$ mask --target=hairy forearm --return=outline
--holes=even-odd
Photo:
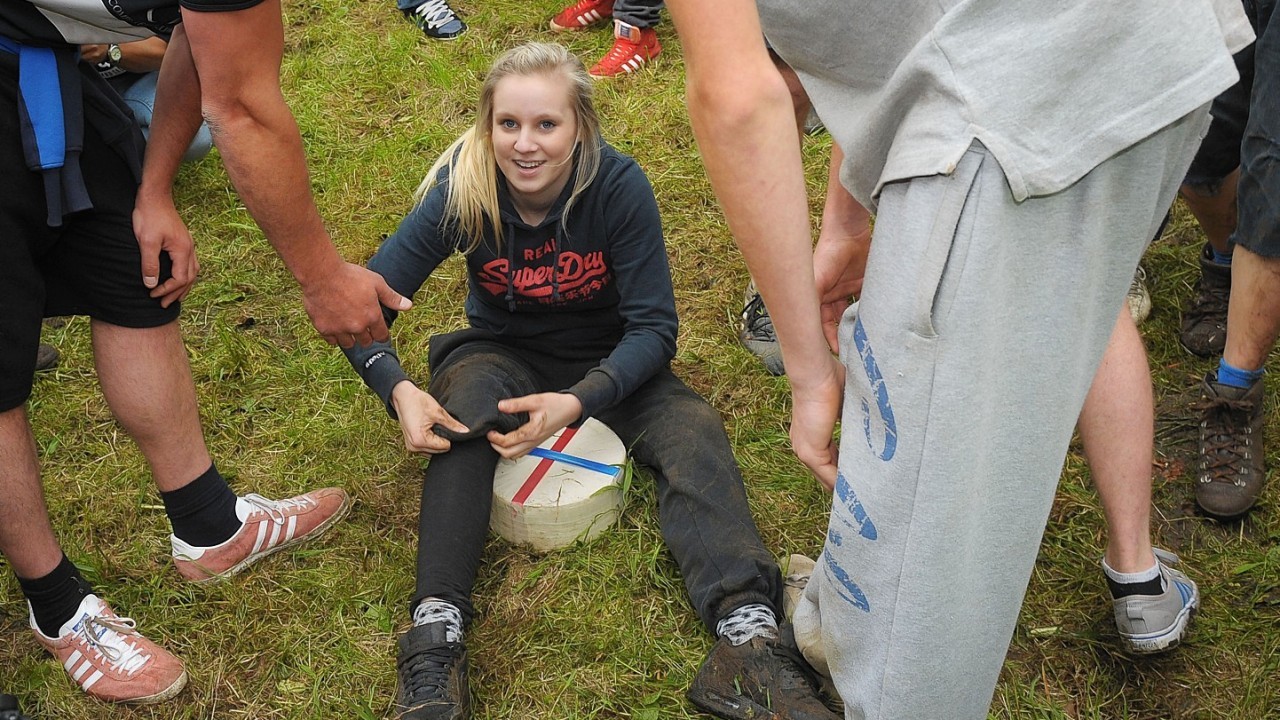
[[[332,245],[311,193],[301,136],[291,113],[278,91],[267,97],[252,97],[226,103],[213,102],[206,105],[206,117],[229,176],[246,207],[291,272],[304,287],[327,277],[342,260]]]
[[[184,23],[199,77],[203,111],[232,183],[256,222],[304,289],[332,278],[342,260],[331,243],[313,199],[300,132],[279,88],[279,73],[284,43],[280,0],[267,0],[255,6],[234,12],[183,12]]]

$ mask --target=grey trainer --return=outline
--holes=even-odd
[[[1161,595],[1133,595],[1113,600],[1114,615],[1121,640],[1130,652],[1143,654],[1154,653],[1169,649],[1180,643],[1191,620],[1198,608],[1200,599],[1197,585],[1182,572],[1171,567],[1179,563],[1178,556],[1160,549],[1154,549],[1164,591]]]
[[[1139,325],[1149,317],[1152,309],[1152,302],[1149,290],[1146,283],[1146,271],[1142,266],[1138,265],[1132,278],[1126,297],[1127,306],[1134,321],[1135,325]]]
[[[1225,346],[1228,304],[1231,286],[1231,265],[1214,263],[1211,248],[1206,242],[1200,257],[1201,276],[1197,294],[1183,312],[1180,336],[1180,343],[1191,353],[1206,358],[1221,355]]]
[[[748,286],[741,315],[740,338],[743,345],[753,354],[760,358],[765,368],[770,374],[778,376],[785,374],[781,349],[776,336],[771,318],[761,296],[752,283]]]
[[[1201,402],[1196,407],[1202,412],[1199,439],[1199,464],[1195,490],[1196,502],[1205,513],[1223,519],[1231,519],[1244,514],[1255,504],[1265,482],[1266,472],[1263,442],[1264,422],[1264,392],[1262,378],[1246,389],[1219,384],[1211,373],[1204,379]]]

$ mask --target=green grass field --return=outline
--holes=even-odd
[[[19,585],[0,561],[0,690],[14,693],[40,719],[140,718],[388,718],[395,690],[394,640],[408,623],[422,461],[401,450],[399,431],[343,360],[312,331],[293,283],[211,158],[182,170],[177,201],[198,241],[203,275],[186,303],[182,319],[211,451],[235,488],[279,497],[326,484],[343,485],[355,498],[354,512],[319,543],[274,557],[230,582],[205,588],[182,583],[168,560],[168,524],[141,456],[113,420],[95,384],[87,321],[78,318],[44,333],[64,353],[60,369],[39,377],[30,406],[52,517],[66,551],[112,604],[186,661],[191,677],[187,691],[164,705],[137,709],[106,706],[84,697],[31,637]],[[1187,354],[1177,344],[1178,307],[1191,294],[1201,236],[1181,206],[1169,231],[1146,258],[1156,311],[1143,328],[1151,354],[1158,404],[1154,531],[1159,544],[1179,553],[1203,592],[1203,608],[1185,645],[1162,657],[1137,659],[1120,653],[1099,561],[1104,543],[1103,517],[1078,448],[1073,447],[991,712],[995,718],[1280,718],[1280,489],[1272,485],[1248,520],[1224,526],[1196,515],[1191,495],[1197,382],[1212,365]],[[477,590],[478,619],[468,636],[477,719],[699,718],[682,696],[712,642],[688,604],[678,572],[660,537],[651,482],[642,472],[632,487],[619,525],[596,541],[543,556],[492,541]],[[410,207],[410,194],[433,159],[468,124],[482,74],[495,54],[520,41],[558,38],[590,64],[610,47],[608,29],[557,37],[544,29],[558,2],[458,2],[471,30],[453,43],[426,41],[387,1],[288,0],[284,88],[303,130],[317,202],[344,256],[363,262]],[[664,54],[639,75],[599,84],[598,103],[608,139],[647,169],[663,212],[682,322],[676,370],[720,409],[747,479],[749,496],[766,544],[779,556],[820,550],[828,499],[789,452],[787,381],[769,377],[736,341],[736,315],[747,278],[700,165],[685,112],[680,48],[669,21],[659,28]],[[407,369],[423,378],[427,335],[463,326],[464,267],[456,258],[439,270],[395,328]],[[819,213],[829,138],[804,140],[815,222]],[[1280,441],[1272,431],[1272,467]]]

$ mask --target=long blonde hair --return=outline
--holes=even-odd
[[[500,251],[503,241],[503,229],[500,221],[497,187],[498,177],[492,134],[494,110],[493,100],[496,86],[503,79],[510,76],[552,75],[559,73],[567,80],[577,123],[577,148],[578,162],[573,189],[561,217],[562,226],[579,195],[595,180],[601,161],[601,136],[598,116],[593,105],[593,84],[581,62],[563,47],[556,44],[532,42],[507,50],[492,65],[482,86],[474,125],[466,131],[439,156],[415,192],[415,199],[420,203],[437,183],[441,171],[448,167],[444,226],[453,228],[469,240],[464,252],[470,253],[482,242],[487,219],[492,226]]]

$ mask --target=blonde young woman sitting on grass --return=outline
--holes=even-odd
[[[400,422],[408,451],[432,454],[423,479],[416,591],[409,606],[414,625],[400,638],[398,709],[407,720],[470,718],[464,633],[474,614],[471,596],[488,529],[494,470],[500,457],[517,458],[568,425],[593,417],[607,424],[655,475],[663,535],[684,576],[691,602],[717,641],[688,694],[694,705],[725,718],[774,717],[832,720],[803,661],[779,641],[782,578],[750,515],[741,477],[718,414],[670,371],[677,331],[675,304],[656,200],[640,166],[602,141],[589,78],[579,61],[560,46],[534,43],[518,47],[497,58],[483,85],[475,124],[440,156],[420,189],[418,203],[368,265],[406,296],[415,293],[438,265],[455,251],[466,254],[470,286],[465,305],[471,328],[431,337],[428,392],[409,379],[389,343],[346,351],[355,369]]]

